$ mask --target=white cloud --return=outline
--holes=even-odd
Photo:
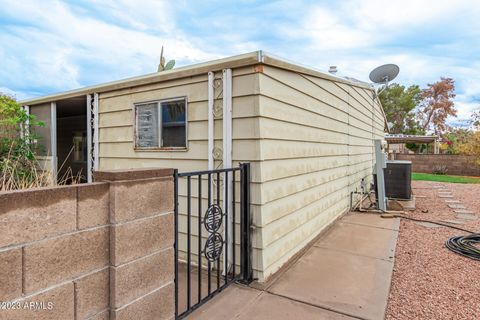
[[[290,50],[295,56],[294,61],[302,59],[306,63],[327,71],[329,65],[336,65],[342,74],[367,81],[369,72],[376,66],[386,63],[397,63],[402,71],[395,81],[406,85],[418,84],[422,87],[439,80],[441,76],[453,77],[456,81],[458,95],[455,100],[459,112],[458,119],[468,118],[475,101],[480,95],[480,76],[478,72],[480,65],[480,44],[477,40],[480,33],[480,6],[477,1],[471,0],[450,1],[446,0],[428,1],[405,0],[399,1],[362,0],[349,0],[334,5],[316,4],[304,9],[304,18],[298,20],[298,24],[281,27],[290,42],[297,42],[298,46]]]
[[[371,36],[363,30],[358,29],[345,23],[340,16],[336,15],[330,10],[321,7],[317,7],[312,9],[304,20],[303,24],[301,25],[300,30],[296,28],[284,27],[284,31],[289,37],[294,38],[303,36],[310,39],[311,47],[317,50],[346,49],[367,46],[371,40]]]
[[[88,0],[87,3],[94,7],[96,12],[102,12],[113,18],[126,24],[138,30],[158,32],[166,33],[175,31],[174,14],[175,5],[173,5],[171,1],[161,0],[143,0],[140,2],[136,0]]]
[[[264,49],[277,55],[326,71],[330,65],[337,65],[342,74],[367,81],[370,70],[383,63],[396,63],[402,69],[396,81],[406,85],[417,84],[424,86],[446,75],[456,80],[458,93],[456,100],[460,118],[468,116],[480,96],[480,29],[480,6],[473,0],[402,1],[352,0],[339,2],[281,1],[262,3],[247,1],[226,4],[222,2],[195,2],[156,0],[137,1],[131,0],[86,0],[81,2],[36,1],[30,0],[14,1],[0,0],[1,11],[0,16],[0,41],[5,45],[0,48],[0,85],[24,96],[57,91],[156,71],[161,44],[165,45],[166,58],[176,58],[177,66],[260,49]]]
[[[80,76],[90,82],[101,82],[156,71],[161,46],[164,45],[167,58],[174,57],[181,62],[188,63],[211,59],[217,56],[197,47],[181,33],[173,31],[173,23],[158,31],[154,34],[112,24],[72,11],[72,8],[60,2],[19,1],[9,4],[4,12],[16,19],[21,11],[22,23],[31,26],[16,26],[5,32],[0,32],[0,42],[10,44],[0,50],[0,58],[8,63],[0,64],[0,76],[13,87],[22,88],[43,86],[55,91],[70,89],[84,85],[79,79]],[[139,21],[157,21],[150,26],[163,25],[161,21],[172,20],[171,13],[153,5],[147,7],[151,12],[144,8],[135,12],[133,3],[129,8],[132,19],[137,17]],[[113,12],[119,12],[120,6],[111,2]],[[100,70],[96,70],[94,66],[101,66]],[[136,26],[142,29],[145,26]]]

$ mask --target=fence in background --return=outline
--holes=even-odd
[[[395,160],[407,160],[412,161],[412,172],[431,173],[444,167],[446,170],[446,174],[452,175],[471,176],[480,176],[480,165],[476,164],[476,158],[473,156],[439,154],[395,154]]]

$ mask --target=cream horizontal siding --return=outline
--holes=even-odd
[[[260,92],[259,102],[260,110],[260,148],[262,161],[259,168],[261,182],[260,215],[254,216],[258,237],[256,245],[263,249],[260,251],[263,269],[260,278],[266,278],[275,271],[342,213],[348,209],[351,191],[360,189],[360,182],[364,177],[368,183],[371,179],[373,160],[373,138],[383,136],[383,116],[373,98],[372,93],[364,88],[266,66],[259,78]]]
[[[321,100],[316,96],[313,95],[318,94],[317,87],[312,83],[307,80],[300,77],[297,80],[302,83],[295,83],[291,84],[301,87],[303,91],[296,90],[284,82],[280,82],[265,74],[260,74],[261,95],[269,97],[280,101],[284,103],[317,113],[344,123],[348,123],[348,115],[346,111],[343,111],[340,105],[342,100],[338,99]],[[340,112],[332,112],[332,108],[339,111]],[[308,88],[311,94],[305,93]],[[265,68],[266,70],[270,70],[272,68]]]
[[[267,250],[263,250],[262,260],[263,271],[262,276],[267,277],[276,271],[292,257],[296,253],[302,248],[309,243],[312,239],[316,237],[318,233],[333,222],[338,216],[338,212],[341,212],[342,208],[348,206],[348,199],[345,198],[343,201],[335,202],[334,205],[326,210],[322,210],[322,214],[318,214],[312,219],[295,230],[297,232],[291,232],[285,235],[278,241],[269,246]],[[311,211],[318,213],[319,209],[314,207]]]
[[[206,170],[208,166],[208,132],[207,93],[208,80],[206,74],[188,78],[172,80],[161,83],[145,85],[139,87],[119,90],[101,94],[99,113],[100,169],[108,169],[148,167],[165,167],[176,168],[181,172]],[[258,76],[253,67],[233,69],[232,91],[233,96],[232,107],[232,152],[233,165],[238,167],[238,162],[250,162],[252,171],[251,200],[252,204],[251,209],[253,213],[257,212],[260,201],[259,166],[260,160],[258,115],[259,117]],[[133,104],[150,101],[183,96],[187,98],[187,131],[188,149],[183,151],[135,150]],[[179,181],[179,239],[180,259],[185,258],[187,223],[187,186],[186,179],[182,177]],[[198,229],[198,179],[191,177],[191,196],[192,234],[191,243],[193,250],[197,250],[199,244]],[[222,149],[223,121],[221,113],[219,117],[215,117],[215,146]],[[236,193],[236,242],[239,243],[240,185],[237,173]],[[260,260],[254,257],[259,257],[256,236],[254,236],[253,266],[256,272],[261,272]],[[208,180],[202,180],[202,215],[207,208]],[[222,105],[221,82],[220,86],[215,92],[217,97],[216,104]],[[202,226],[202,248],[206,240],[207,232]],[[216,160],[215,167],[222,167],[222,160]],[[192,252],[191,259],[196,263],[198,257]],[[236,263],[240,262],[239,251]],[[222,191],[219,199],[223,201]],[[213,200],[216,201],[216,192]]]
[[[342,133],[332,129],[327,129],[311,126],[307,126],[300,124],[284,121],[280,121],[273,119],[265,118],[261,118],[259,123],[260,131],[260,137],[263,139],[290,140],[294,141],[315,142],[321,141],[322,143],[341,144],[346,144],[348,137]]]
[[[308,142],[298,143],[298,141],[272,140],[265,140],[260,140],[260,147],[262,154],[262,160],[278,159],[301,158],[324,156],[340,156],[348,154],[347,145],[328,144],[320,142]]]
[[[244,139],[257,139],[259,135],[258,128],[258,120],[254,118],[240,118],[238,119],[234,119],[232,124],[233,128],[232,133],[236,140]],[[134,142],[134,130],[133,126],[126,126],[124,127],[111,127],[101,128],[100,141],[102,143],[125,142]],[[188,128],[188,141],[208,141],[208,121],[189,121]],[[222,140],[223,129],[221,120],[215,120],[215,131],[214,140]]]
[[[336,190],[333,191],[325,195],[316,201],[309,203],[300,209],[273,221],[264,227],[261,227],[265,230],[262,233],[262,245],[264,248],[274,244],[275,242],[280,241],[285,236],[292,232],[295,232],[305,224],[319,215],[319,211],[323,212],[334,206],[336,204],[345,200],[345,196],[340,193],[341,188],[346,186],[348,180],[343,178],[345,185],[338,184]]]
[[[233,155],[234,167],[240,162],[251,162],[251,210],[254,226],[252,243],[254,276],[263,281],[348,208],[351,190],[360,189],[360,179],[371,180],[373,157],[372,139],[383,136],[383,115],[378,102],[373,100],[372,92],[362,87],[283,70],[265,65],[262,72],[253,67],[233,69]],[[142,167],[173,167],[185,171],[206,170],[208,153],[207,148],[207,74],[100,94],[100,167],[104,169]],[[188,151],[146,151],[134,150],[133,103],[181,96],[186,96],[188,101]],[[186,214],[186,180],[182,178],[179,182],[180,249],[185,250]],[[191,191],[192,235],[192,247],[198,247],[198,181],[192,177]],[[222,116],[215,119],[215,146],[222,148]],[[236,237],[239,242],[239,184],[237,180],[236,197]],[[202,213],[207,208],[207,181],[202,180]],[[206,231],[202,230],[202,246],[204,246]],[[222,167],[221,161],[215,161],[215,167]],[[192,255],[194,262],[198,258]]]
[[[305,158],[281,159],[277,159],[261,162],[259,170],[261,175],[260,179],[264,182],[280,179],[297,175],[301,175],[312,172],[348,165],[348,155],[342,156],[325,156]]]
[[[270,223],[278,219],[288,215],[310,204],[320,200],[324,197],[339,190],[339,186],[344,187],[348,182],[348,175],[345,173],[328,176],[328,170],[324,170],[324,172],[317,173],[317,175],[323,175],[324,182],[318,182],[318,184],[313,184],[309,186],[303,186],[303,189],[298,188],[295,192],[288,193],[283,197],[264,203],[262,207],[262,214],[260,217],[256,217],[256,225],[263,227],[266,227]]]
[[[104,169],[111,168],[112,164],[117,168],[124,168],[166,165],[170,167],[177,167],[170,160],[182,161],[183,167],[186,171],[207,169],[207,129],[208,125],[207,104],[207,76],[203,75],[184,79],[171,80],[166,82],[110,92],[101,94],[99,112],[100,168]],[[150,151],[134,149],[134,127],[133,104],[142,102],[183,96],[187,96],[188,104],[188,151]],[[234,162],[243,161],[259,161],[257,141],[258,127],[256,118],[258,113],[258,82],[253,67],[234,69],[233,74],[233,156]],[[221,147],[222,143],[222,117],[215,119],[215,145]],[[188,160],[193,165],[188,165]]]

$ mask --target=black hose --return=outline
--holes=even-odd
[[[403,214],[395,214],[391,216],[393,216],[410,220],[420,222],[426,222],[436,224],[442,226],[451,228],[470,233],[470,235],[462,236],[455,236],[450,238],[445,242],[445,246],[450,250],[456,253],[469,258],[480,261],[480,248],[475,246],[475,244],[480,244],[480,233],[475,233],[471,231],[444,223],[437,221],[426,220],[409,217]]]
[[[462,231],[473,234],[475,234],[475,232],[465,229],[459,227],[453,226],[449,224],[438,221],[429,220],[413,218],[408,216],[404,214],[383,214],[380,216],[385,217],[396,217],[410,220],[418,222],[423,222],[430,223],[450,228]]]
[[[456,253],[472,259],[480,261],[480,248],[475,246],[475,244],[480,244],[480,234],[473,234],[465,236],[456,236],[452,237],[445,242],[445,246],[450,250]]]

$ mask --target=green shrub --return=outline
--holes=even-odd
[[[38,138],[34,131],[36,127],[45,125],[41,121],[37,121],[33,115],[29,115],[14,98],[8,95],[0,93],[0,190],[20,189],[35,186],[41,186],[45,184],[46,174],[42,173],[38,165],[35,155],[40,147],[32,143]]]

